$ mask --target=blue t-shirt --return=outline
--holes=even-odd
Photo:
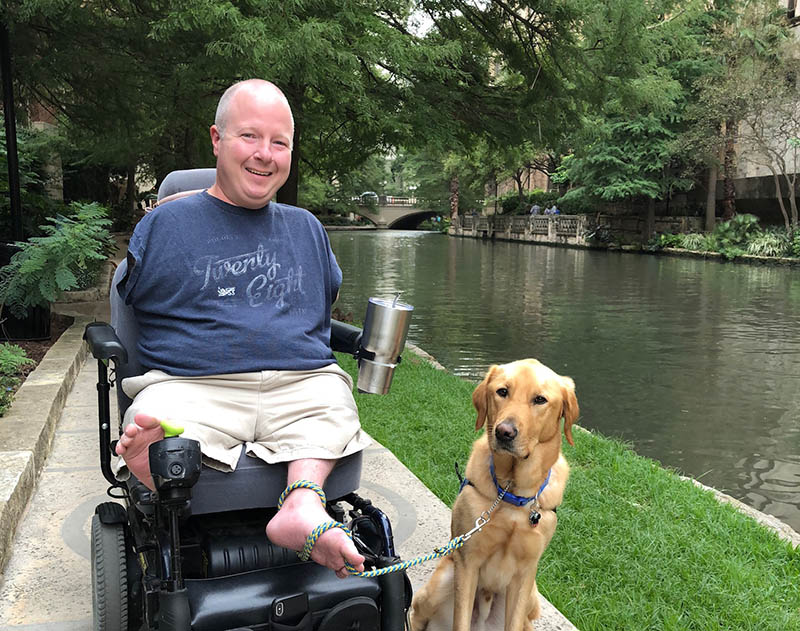
[[[140,330],[138,352],[142,366],[179,376],[196,376],[272,370],[312,370],[335,362],[330,347],[330,312],[343,278],[323,227],[311,213],[299,208],[272,202],[262,209],[253,210],[232,206],[204,192],[157,207],[139,222],[130,240],[128,255],[129,274],[117,285],[121,297],[132,306]]]

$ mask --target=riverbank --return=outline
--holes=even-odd
[[[498,241],[522,242],[549,246],[642,254],[697,258],[717,261],[724,263],[729,262],[768,265],[791,266],[800,266],[800,257],[778,257],[743,254],[737,256],[733,259],[729,259],[719,252],[694,250],[672,247],[649,247],[642,245],[629,245],[605,244],[587,240],[586,216],[529,216],[497,217],[492,223],[485,217],[475,221],[470,218],[464,218],[465,226],[455,222],[446,234],[453,237]],[[666,226],[675,222],[666,222]]]
[[[576,433],[576,447],[563,446],[572,471],[555,537],[540,563],[538,583],[543,594],[582,631],[613,629],[751,629],[782,631],[800,629],[800,553],[796,548],[800,537],[789,543],[773,530],[726,503],[719,502],[715,494],[634,453],[628,446],[584,430]],[[437,369],[407,352],[395,376],[391,393],[383,398],[358,394],[358,404],[366,430],[391,451],[445,503],[451,506],[459,489],[452,463],[465,463],[474,438],[471,394],[474,384]],[[355,374],[355,362],[342,358],[343,367]]]

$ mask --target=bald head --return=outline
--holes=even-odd
[[[244,90],[261,99],[269,100],[284,103],[288,109],[291,117],[291,109],[287,100],[283,92],[274,84],[268,81],[260,79],[250,79],[238,82],[232,85],[224,92],[219,101],[216,111],[214,124],[219,132],[220,136],[224,136],[229,119],[230,106],[235,97],[239,92]],[[294,130],[294,122],[292,116],[292,134]]]

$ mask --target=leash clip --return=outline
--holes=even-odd
[[[469,531],[462,536],[462,540],[465,541],[469,539],[472,535],[480,531],[489,521],[490,517],[487,511],[484,511],[475,521],[475,526]]]

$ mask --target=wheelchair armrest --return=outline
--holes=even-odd
[[[362,329],[336,320],[331,320],[331,349],[338,352],[345,352],[352,355],[356,355],[360,348],[360,344],[362,336]]]
[[[120,340],[112,326],[103,322],[94,322],[88,324],[85,329],[84,338],[88,343],[90,351],[95,358],[99,360],[113,359],[115,363],[127,364],[128,356],[126,349]]]

